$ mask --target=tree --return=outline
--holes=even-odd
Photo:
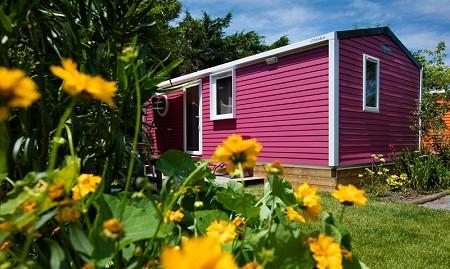
[[[232,14],[228,12],[224,17],[212,18],[204,11],[201,18],[195,18],[187,11],[184,17],[177,27],[177,32],[178,36],[175,42],[173,53],[178,56],[182,57],[183,62],[176,71],[176,75],[186,74],[192,72],[262,52],[271,49],[289,44],[289,40],[285,35],[270,45],[264,44],[264,37],[254,31],[245,32],[243,31],[226,36],[224,30],[230,26],[232,18]]]
[[[414,53],[414,55],[422,65],[423,71],[423,78],[422,101],[420,111],[421,125],[420,127],[424,136],[431,141],[434,150],[439,151],[449,147],[449,139],[445,137],[447,127],[443,119],[444,115],[450,111],[450,67],[445,64],[444,60],[448,55],[445,53],[446,47],[445,41],[440,41],[434,50],[420,50]]]

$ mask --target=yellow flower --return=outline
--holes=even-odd
[[[113,98],[117,90],[116,83],[111,81],[104,80],[101,76],[91,76],[78,71],[77,68],[77,64],[70,59],[62,59],[61,62],[62,67],[58,66],[51,66],[50,71],[56,76],[63,80],[63,88],[69,95],[76,96],[84,94],[88,95],[88,96],[104,102],[110,106],[114,106]]]
[[[108,238],[115,239],[123,232],[123,228],[122,225],[118,219],[114,218],[113,218],[103,222],[102,227],[103,232]]]
[[[366,205],[368,201],[368,200],[365,196],[365,192],[362,190],[358,189],[354,186],[350,184],[346,186],[339,184],[338,189],[333,192],[332,195],[337,200],[345,205],[354,205],[352,204],[361,205]]]
[[[236,227],[231,223],[229,223],[224,220],[222,220],[218,221],[216,220],[211,223],[207,229],[207,236],[213,238],[217,240],[222,244],[227,243],[231,243],[234,239],[236,236],[236,230],[235,232]]]
[[[183,219],[184,215],[181,210],[178,210],[174,211],[168,210],[166,214],[166,217],[164,218],[164,222],[170,221],[173,222],[179,222]]]
[[[258,156],[262,148],[261,144],[256,141],[256,139],[244,139],[239,135],[231,135],[224,141],[222,145],[218,146],[212,158],[212,161],[217,162],[223,162],[226,164],[228,172],[234,172],[236,169],[236,165],[241,164],[243,169],[255,167],[257,156]]]
[[[67,222],[71,222],[80,217],[81,216],[81,212],[73,207],[69,206],[63,206],[65,207],[61,207],[58,213],[55,217],[56,220],[59,221]]]
[[[294,193],[295,196],[299,202],[302,210],[302,216],[306,219],[316,220],[321,210],[320,201],[320,197],[317,193],[317,187],[312,187],[306,183],[301,184],[303,185],[298,186]]]
[[[243,217],[237,216],[233,219],[232,224],[237,228],[244,225],[245,223],[245,219]]]
[[[306,221],[304,217],[300,214],[293,208],[291,207],[287,207],[285,212],[287,217],[290,221],[297,221],[303,223],[307,222]]]
[[[75,200],[79,200],[83,197],[90,193],[95,191],[97,187],[101,180],[101,177],[92,175],[93,174],[81,174],[77,179],[77,183],[72,189],[72,198]]]
[[[278,161],[276,161],[269,165],[266,165],[265,164],[264,169],[266,173],[276,174],[282,176],[284,174],[284,170],[280,162]]]
[[[37,90],[36,85],[32,79],[26,76],[25,72],[19,69],[8,69],[4,67],[0,67],[0,121],[3,121],[7,119],[9,114],[9,107],[28,107],[34,102],[40,98],[40,94]]]
[[[340,245],[331,237],[327,236],[321,233],[318,238],[310,239],[310,249],[313,254],[313,258],[317,263],[316,268],[321,269],[343,269],[342,262],[342,255]]]
[[[265,269],[262,266],[255,261],[245,264],[242,268],[241,266],[241,269]]]
[[[199,238],[192,239],[182,242],[181,248],[164,248],[161,255],[161,264],[163,269],[239,269],[233,258],[232,254],[222,251],[222,247],[215,239],[208,237],[201,237]]]

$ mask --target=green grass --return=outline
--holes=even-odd
[[[343,222],[352,235],[354,252],[372,269],[380,268],[446,268],[450,268],[450,212],[441,210],[430,209],[418,206],[373,200],[365,207],[351,207],[346,209]],[[321,195],[323,208],[338,217],[342,206],[334,200],[329,194],[323,193]],[[262,192],[262,185],[248,187],[249,192],[259,196]]]

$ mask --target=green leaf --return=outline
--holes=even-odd
[[[176,179],[181,182],[187,177],[188,177],[190,173],[196,169],[195,163],[189,155],[183,152],[176,150],[169,150],[162,155],[157,162],[157,168],[167,176],[172,177]]]
[[[80,160],[79,158],[70,156],[66,156],[63,168],[55,172],[52,178],[53,183],[64,183],[66,192],[68,192],[71,188],[76,178],[79,174]]]
[[[12,31],[12,23],[10,18],[4,13],[3,8],[2,6],[0,9],[0,22],[2,27],[5,31],[10,32]]]
[[[123,256],[128,263],[132,257],[136,247],[135,244],[132,243],[123,248],[122,252],[123,254]]]
[[[156,208],[152,206],[152,203],[147,199],[142,199],[137,203],[130,199],[124,199],[122,201],[112,195],[102,194],[114,217],[120,219],[125,233],[123,238],[121,239],[120,244],[122,247],[130,243],[145,239],[151,238],[154,234],[160,218]],[[120,211],[122,207],[120,203],[126,203],[123,207],[124,210],[122,216]],[[157,237],[161,237],[161,235],[157,235]]]
[[[21,192],[17,197],[10,199],[7,202],[0,204],[0,216],[7,215],[14,213],[17,208],[30,197],[30,196],[31,195],[26,192]]]
[[[80,255],[83,259],[83,260],[88,261],[92,254],[94,248],[86,235],[83,230],[78,227],[77,225],[73,224],[71,224],[68,228],[69,232],[69,236],[71,243],[73,247]]]
[[[51,269],[57,269],[64,268],[66,267],[65,260],[65,255],[63,250],[55,241],[49,240],[48,239],[48,243],[50,248],[50,256],[51,254],[50,263]]]
[[[272,195],[277,197],[281,199],[286,206],[291,206],[297,204],[297,202],[296,198],[293,193],[292,187],[290,183],[280,178],[276,175],[270,174],[268,174],[268,180],[271,188],[272,194]]]
[[[196,221],[196,225],[198,230],[201,234],[205,234],[207,227],[215,220],[229,220],[229,216],[224,212],[219,210],[203,210],[199,211],[195,211],[194,216]]]
[[[239,213],[241,214],[250,221],[253,221],[259,217],[259,208],[254,206],[256,203],[256,197],[249,193],[243,193],[240,191],[237,192],[231,189],[226,189],[219,191],[216,195],[216,200],[220,203],[227,209],[233,212]]]
[[[267,244],[271,249],[274,249],[274,261],[265,266],[265,269],[292,268],[292,269],[313,268],[315,263],[311,257],[308,245],[304,243],[306,240],[305,234],[301,233],[301,230],[297,228],[292,229],[289,225],[277,224],[274,223],[270,232]]]
[[[8,155],[9,145],[10,141],[8,131],[5,123],[4,122],[0,122],[0,183],[3,177],[7,175],[8,171],[8,162],[7,158],[9,154]],[[0,18],[1,16],[1,12],[0,12]]]

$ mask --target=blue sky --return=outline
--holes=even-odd
[[[328,1],[318,0],[314,1],[292,0],[181,0],[185,10],[189,10],[194,16],[201,16],[202,10],[215,17],[223,16],[230,10],[233,14],[233,21],[227,32],[246,31],[254,30],[266,37],[266,42],[269,43],[286,34],[292,42],[300,41],[314,36],[333,31],[351,29],[356,25],[360,28],[378,25],[389,25],[402,42],[411,50],[426,48],[435,48],[438,41],[442,40],[446,41],[448,55],[450,44],[450,0],[402,0],[380,1],[361,0],[343,1]],[[446,63],[450,66],[450,57],[446,58]]]

